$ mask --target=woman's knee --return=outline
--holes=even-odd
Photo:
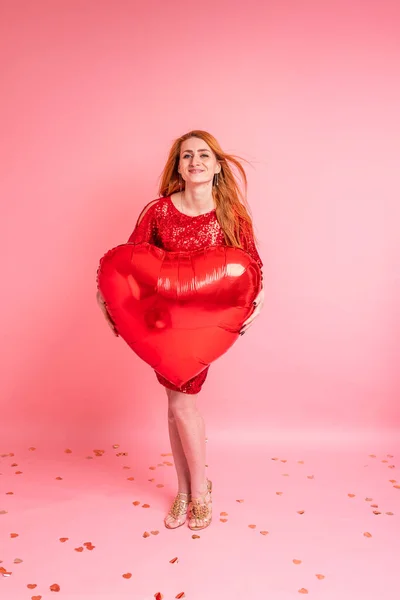
[[[179,392],[171,391],[168,395],[169,402],[168,411],[169,417],[171,414],[171,418],[178,419],[187,418],[195,414],[196,410],[195,397]]]

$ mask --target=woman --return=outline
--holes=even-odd
[[[240,163],[235,157],[224,152],[214,137],[205,131],[195,130],[180,137],[174,142],[161,177],[160,198],[151,202],[144,208],[128,241],[132,243],[148,242],[169,251],[193,251],[210,246],[227,245],[243,248],[262,268],[262,263],[255,246],[252,223],[245,206],[245,202],[230,165],[234,166],[243,180],[245,192],[247,188],[246,174]],[[174,529],[184,524],[189,515],[189,528],[193,530],[203,529],[211,524],[212,512],[211,482],[206,477],[206,438],[204,421],[196,405],[196,399],[208,374],[208,368],[179,388],[156,373],[158,380],[166,389],[168,400],[168,421],[170,441],[178,480],[178,493],[164,523],[167,528]],[[243,326],[241,334],[245,332],[259,313],[263,303],[263,289],[254,303],[254,310]],[[114,334],[118,334],[108,314],[101,296],[97,296]]]

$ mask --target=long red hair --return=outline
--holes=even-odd
[[[192,130],[175,140],[170,150],[166,164],[160,177],[159,196],[168,197],[173,193],[180,191],[178,167],[182,142],[192,137],[196,137],[205,141],[214,153],[221,166],[221,171],[218,176],[218,185],[213,185],[213,194],[216,210],[216,216],[224,234],[227,245],[241,248],[240,233],[240,228],[244,226],[247,234],[254,235],[252,221],[249,212],[247,201],[247,176],[240,162],[244,160],[234,155],[228,154],[223,151],[218,142],[210,133],[200,130]],[[235,174],[233,168],[237,170]]]

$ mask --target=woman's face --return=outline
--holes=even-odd
[[[192,137],[181,143],[180,158],[178,166],[178,170],[187,184],[212,183],[215,173],[219,173],[221,169],[220,165],[214,153],[205,141],[200,138]]]

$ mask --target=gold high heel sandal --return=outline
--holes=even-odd
[[[191,493],[186,493],[178,492],[176,497],[167,516],[164,520],[165,527],[169,529],[175,529],[185,524],[187,517],[188,508],[191,498]],[[167,517],[172,517],[174,521],[178,521],[178,524],[174,526],[166,522]]]
[[[193,498],[189,505],[189,519],[197,519],[203,521],[203,525],[199,526],[195,525],[191,525],[189,520],[189,527],[192,530],[196,531],[204,529],[210,525],[212,520],[212,498],[211,494],[212,490],[212,482],[209,480],[207,480],[207,491],[202,495],[198,498]]]

